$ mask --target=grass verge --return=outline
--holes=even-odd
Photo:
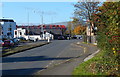
[[[31,45],[27,45],[19,46],[14,48],[8,49],[3,50],[2,53],[2,57],[3,57],[14,54],[19,52],[23,52],[23,51],[31,49],[42,46],[50,43],[46,42],[42,42],[44,43],[36,43]]]
[[[80,64],[79,66],[74,69],[73,73],[73,77],[84,76],[89,76],[87,75],[92,76],[94,75],[95,77],[96,75],[99,76],[105,77],[106,76],[116,76],[114,77],[119,76],[120,76],[120,74],[118,68],[119,65],[115,65],[114,63],[109,61],[108,59],[107,62],[104,55],[104,51],[100,51],[96,56],[89,60]],[[106,57],[107,59],[107,56]]]

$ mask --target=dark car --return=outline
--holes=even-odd
[[[64,36],[66,40],[70,40],[71,38],[71,36],[70,35],[66,35]]]
[[[75,35],[71,38],[73,39],[77,39],[77,37]]]
[[[58,40],[64,40],[66,38],[63,36],[58,36]]]
[[[6,47],[13,47],[14,46],[14,42],[11,40],[4,40],[4,44],[1,46]]]

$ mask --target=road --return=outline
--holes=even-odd
[[[63,63],[72,59],[77,58],[79,57],[79,59],[81,55],[84,55],[81,58],[83,59],[78,61],[81,61],[90,54],[91,54],[97,49],[92,48],[88,46],[88,48],[93,52],[90,52],[88,53],[86,48],[83,46],[77,46],[76,43],[81,40],[56,40],[51,43],[47,45],[40,47],[29,50],[19,53],[6,57],[3,57],[2,60],[3,61],[2,64],[2,74],[5,75],[29,75],[33,74],[38,71],[40,72],[44,70],[49,70],[50,67],[52,67],[52,68]],[[49,72],[44,72],[41,74],[48,74],[52,73],[48,71]],[[63,70],[65,69],[63,68],[62,69],[58,71],[58,73]],[[55,74],[55,68],[54,70],[53,68],[54,71],[53,72],[52,70],[53,74]],[[74,68],[76,65],[73,64]],[[59,69],[62,67],[57,68]],[[61,66],[63,67],[63,65]]]

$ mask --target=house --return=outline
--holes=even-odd
[[[65,25],[44,25],[43,24],[43,29],[45,32],[42,32],[41,27],[42,25],[30,25],[28,26],[22,25],[20,26],[21,25],[17,26],[17,28],[21,28],[26,30],[26,35],[29,35],[27,34],[32,35],[38,35],[42,37],[43,37],[44,40],[44,34],[46,32],[47,32],[53,35],[54,35],[54,39],[55,39],[59,38],[57,37],[64,34],[66,30],[66,29]],[[42,33],[43,35],[41,35]]]
[[[86,33],[87,37],[85,38],[87,38],[87,42],[92,43],[96,45],[97,44],[96,35],[97,27],[94,27],[93,23],[92,26],[87,26],[86,29]]]
[[[2,27],[0,23],[0,39],[2,39]]]
[[[27,30],[23,28],[17,28],[17,30],[14,30],[14,38],[24,37],[26,40],[31,39],[38,40],[42,40],[49,39],[47,38],[53,39],[53,35],[47,32],[46,32],[43,34],[42,35],[38,34],[28,34]]]
[[[0,18],[0,22],[2,29],[2,37],[8,39],[10,39],[14,37],[14,30],[16,30],[16,21],[15,23],[13,19],[8,19],[2,18],[1,20]]]
[[[87,36],[94,36],[93,30],[92,27],[88,26],[86,28],[86,32]]]

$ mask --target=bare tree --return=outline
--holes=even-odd
[[[79,2],[75,4],[74,7],[76,8],[74,14],[75,14],[75,18],[77,18],[79,22],[80,21],[82,20],[83,22],[90,21],[86,23],[89,23],[90,29],[91,29],[91,28],[94,24],[92,21],[91,23],[92,19],[92,14],[96,12],[96,10],[99,6],[99,2]],[[91,41],[91,30],[90,31],[90,43]]]
[[[95,14],[96,9],[98,8],[99,2],[79,2],[75,4],[74,7],[76,8],[74,13],[75,15],[75,17],[79,18],[81,21],[81,19],[86,21],[87,20],[91,20],[91,17],[94,12]]]

